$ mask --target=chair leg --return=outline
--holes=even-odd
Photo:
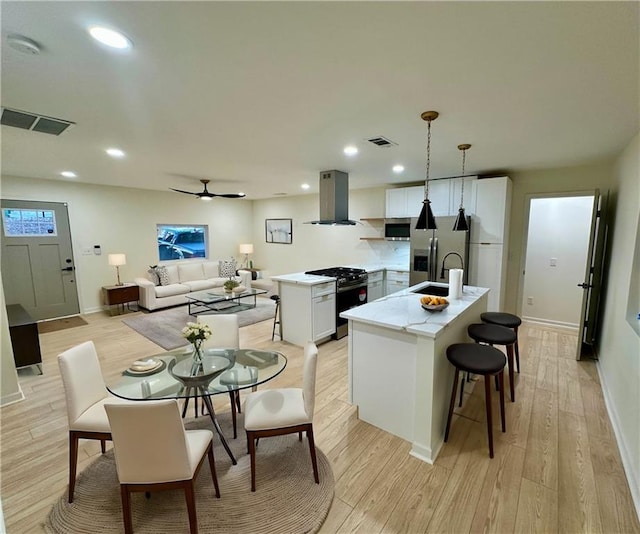
[[[511,395],[511,401],[515,403],[515,392],[514,369],[514,349],[513,344],[506,346],[507,351],[507,355],[509,370],[510,391]]]
[[[216,497],[220,499],[220,494],[216,470],[215,465],[215,461],[213,451],[213,442],[211,442],[208,451],[208,459],[212,476]]]
[[[76,433],[69,431],[69,487],[68,502],[73,503],[75,485],[77,464],[78,442],[78,438]]]
[[[515,347],[515,353],[516,365],[517,373],[520,373],[520,356],[519,352],[518,335],[518,327],[514,327],[514,332],[516,336]]]
[[[251,491],[254,492],[256,491],[255,486],[255,475],[256,461],[255,440],[253,432],[247,432],[247,436],[249,441],[249,449],[251,469]]]
[[[465,379],[463,374],[463,379],[460,384],[460,395],[459,404],[460,408],[462,406],[464,389]],[[456,373],[460,373],[459,372],[456,368]]]
[[[456,368],[454,371],[454,380],[452,389],[452,393],[450,403],[449,410],[444,438],[444,442],[447,442],[449,434],[452,416],[454,411],[455,401],[457,388],[459,375],[459,370]]]
[[[236,404],[237,409],[237,413],[242,413],[241,408],[241,402],[240,393],[237,389],[234,393]]]
[[[121,487],[121,492],[122,508],[123,518],[125,530],[125,534],[132,534],[133,530],[131,512],[129,491],[126,485],[122,484]]]
[[[490,458],[494,458],[493,444],[492,421],[491,394],[490,375],[484,375],[485,390],[485,394],[486,414],[489,448]],[[502,388],[501,390],[503,395]]]
[[[236,402],[235,393],[237,392],[231,391],[229,393],[232,416],[233,428],[234,439],[237,438],[237,429],[236,406]]]
[[[197,520],[193,479],[185,482],[184,488],[189,520],[190,534],[198,534]]]
[[[500,402],[501,418],[502,432],[506,432],[505,412],[504,397],[504,373],[502,369],[498,374],[498,379],[500,386],[499,392]]]
[[[187,410],[189,403],[190,398],[188,395],[185,399],[183,407],[182,415],[182,419],[186,417]]]
[[[312,425],[310,423],[306,431],[308,440],[312,463],[314,475],[315,484],[319,484],[319,477],[316,454],[314,438]]]

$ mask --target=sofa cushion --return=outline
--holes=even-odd
[[[185,282],[182,284],[186,286],[192,291],[199,291],[216,287],[212,280],[196,280],[192,281]]]
[[[169,283],[170,284],[179,284],[180,282],[178,271],[178,266],[176,265],[167,265],[163,267],[165,267],[168,275]]]
[[[147,272],[147,276],[150,281],[156,286],[160,285],[160,280],[159,275],[157,271],[157,266],[150,266],[149,270]]]
[[[197,262],[195,263],[190,263],[178,264],[177,266],[180,283],[202,280],[205,278],[203,270],[202,263]]]
[[[209,261],[207,262],[203,262],[202,265],[205,279],[212,278],[216,278],[220,277],[219,270],[219,261]]]
[[[190,289],[188,286],[181,284],[169,284],[171,285],[159,286],[155,287],[155,293],[157,298],[167,297],[177,295],[190,293]]]

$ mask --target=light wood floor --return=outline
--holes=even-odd
[[[409,456],[410,444],[357,419],[355,408],[347,403],[347,338],[320,345],[315,426],[317,444],[331,460],[336,481],[335,498],[321,534],[337,532],[389,533],[466,532],[622,533],[640,530],[593,362],[575,362],[574,355],[576,337],[564,331],[524,324],[520,332],[522,373],[517,377],[517,403],[507,402],[507,434],[500,433],[496,404],[495,459],[488,459],[482,387],[468,388],[462,408],[457,411],[450,438],[433,466]],[[1,408],[1,491],[8,533],[38,532],[54,501],[66,491],[68,471],[66,407],[55,355],[69,347],[91,338],[97,345],[105,380],[114,380],[131,361],[159,352],[158,347],[123,324],[119,318],[99,313],[85,316],[89,325],[41,335],[45,375],[21,374],[20,382],[27,400]],[[241,346],[272,347],[286,354],[290,362],[284,374],[268,384],[269,388],[300,384],[302,350],[287,343],[271,342],[271,321],[241,328]],[[86,441],[80,448],[80,468],[84,468],[100,453],[97,442]],[[225,399],[220,398],[218,410],[229,409]]]

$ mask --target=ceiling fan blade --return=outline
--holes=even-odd
[[[199,195],[199,193],[195,193],[187,191],[172,188],[168,188],[171,190],[182,193],[186,194],[195,195]]]
[[[227,198],[242,198],[246,196],[245,194],[220,194],[210,193],[211,196]]]

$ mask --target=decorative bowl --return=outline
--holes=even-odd
[[[445,309],[449,306],[449,302],[446,302],[448,303],[437,305],[427,305],[421,304],[422,308],[428,311],[432,312],[441,311]]]
[[[232,293],[241,293],[246,291],[246,287],[242,285],[239,285],[232,289]]]

